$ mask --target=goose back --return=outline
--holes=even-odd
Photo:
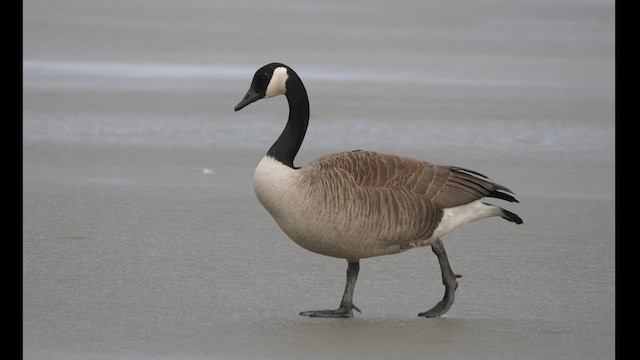
[[[352,178],[356,185],[361,187],[386,189],[401,188],[405,189],[416,195],[421,195],[429,199],[442,208],[449,208],[467,204],[485,197],[494,197],[509,201],[518,201],[510,195],[511,191],[507,188],[493,182],[485,176],[477,172],[460,167],[437,165],[407,157],[376,152],[358,150],[349,152],[336,153],[319,158],[306,165],[324,171],[331,169],[342,169]]]

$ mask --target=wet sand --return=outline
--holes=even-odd
[[[383,2],[357,2],[353,5],[274,2],[85,2],[29,0],[24,3],[23,339],[24,359],[427,359],[613,359],[615,340],[613,2],[470,2],[391,6]],[[253,169],[284,126],[287,109],[283,98],[261,101],[236,114],[232,108],[244,94],[255,69],[270,61],[282,61],[298,70],[310,94],[312,120],[297,165],[329,152],[356,149],[385,151],[478,170],[515,191],[521,204],[500,204],[524,218],[520,227],[497,218],[470,224],[443,238],[453,269],[462,276],[453,308],[442,318],[425,319],[415,316],[439,301],[443,292],[437,260],[427,247],[397,255],[363,260],[353,302],[364,312],[348,320],[311,319],[297,315],[300,311],[338,306],[344,285],[345,261],[309,253],[286,238],[254,196],[251,181]]]

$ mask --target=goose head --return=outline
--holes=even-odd
[[[267,98],[286,94],[286,87],[289,76],[290,68],[284,64],[278,63],[272,63],[264,66],[256,71],[249,89],[243,98],[235,107],[235,111],[239,111],[246,106],[254,102],[263,98]]]

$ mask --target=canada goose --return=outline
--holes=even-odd
[[[522,219],[512,212],[480,201],[482,197],[491,197],[517,203],[512,191],[477,172],[459,167],[436,165],[407,157],[367,151],[356,151],[336,153],[319,158],[301,167],[294,167],[294,159],[303,141],[309,120],[309,104],[306,90],[299,76],[289,67],[280,63],[271,63],[257,70],[247,93],[236,107],[235,112],[260,99],[285,94],[289,105],[289,118],[284,130],[257,166],[252,180],[257,197],[286,235],[303,248],[320,254],[348,260],[346,285],[340,307],[334,310],[303,311],[300,315],[315,317],[353,317],[353,309],[360,311],[353,303],[353,293],[358,273],[360,259],[402,252],[410,248],[430,245],[440,264],[445,292],[443,299],[431,309],[417,315],[425,317],[435,317],[444,314],[454,302],[454,293],[458,285],[455,275],[450,266],[440,237],[471,221],[497,216],[521,225]]]

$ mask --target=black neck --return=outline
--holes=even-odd
[[[275,159],[294,169],[293,161],[299,150],[303,141],[307,129],[309,118],[309,103],[306,90],[302,82],[298,76],[289,69],[289,77],[287,80],[286,96],[289,104],[289,116],[288,121],[283,131],[267,153],[267,155]]]

